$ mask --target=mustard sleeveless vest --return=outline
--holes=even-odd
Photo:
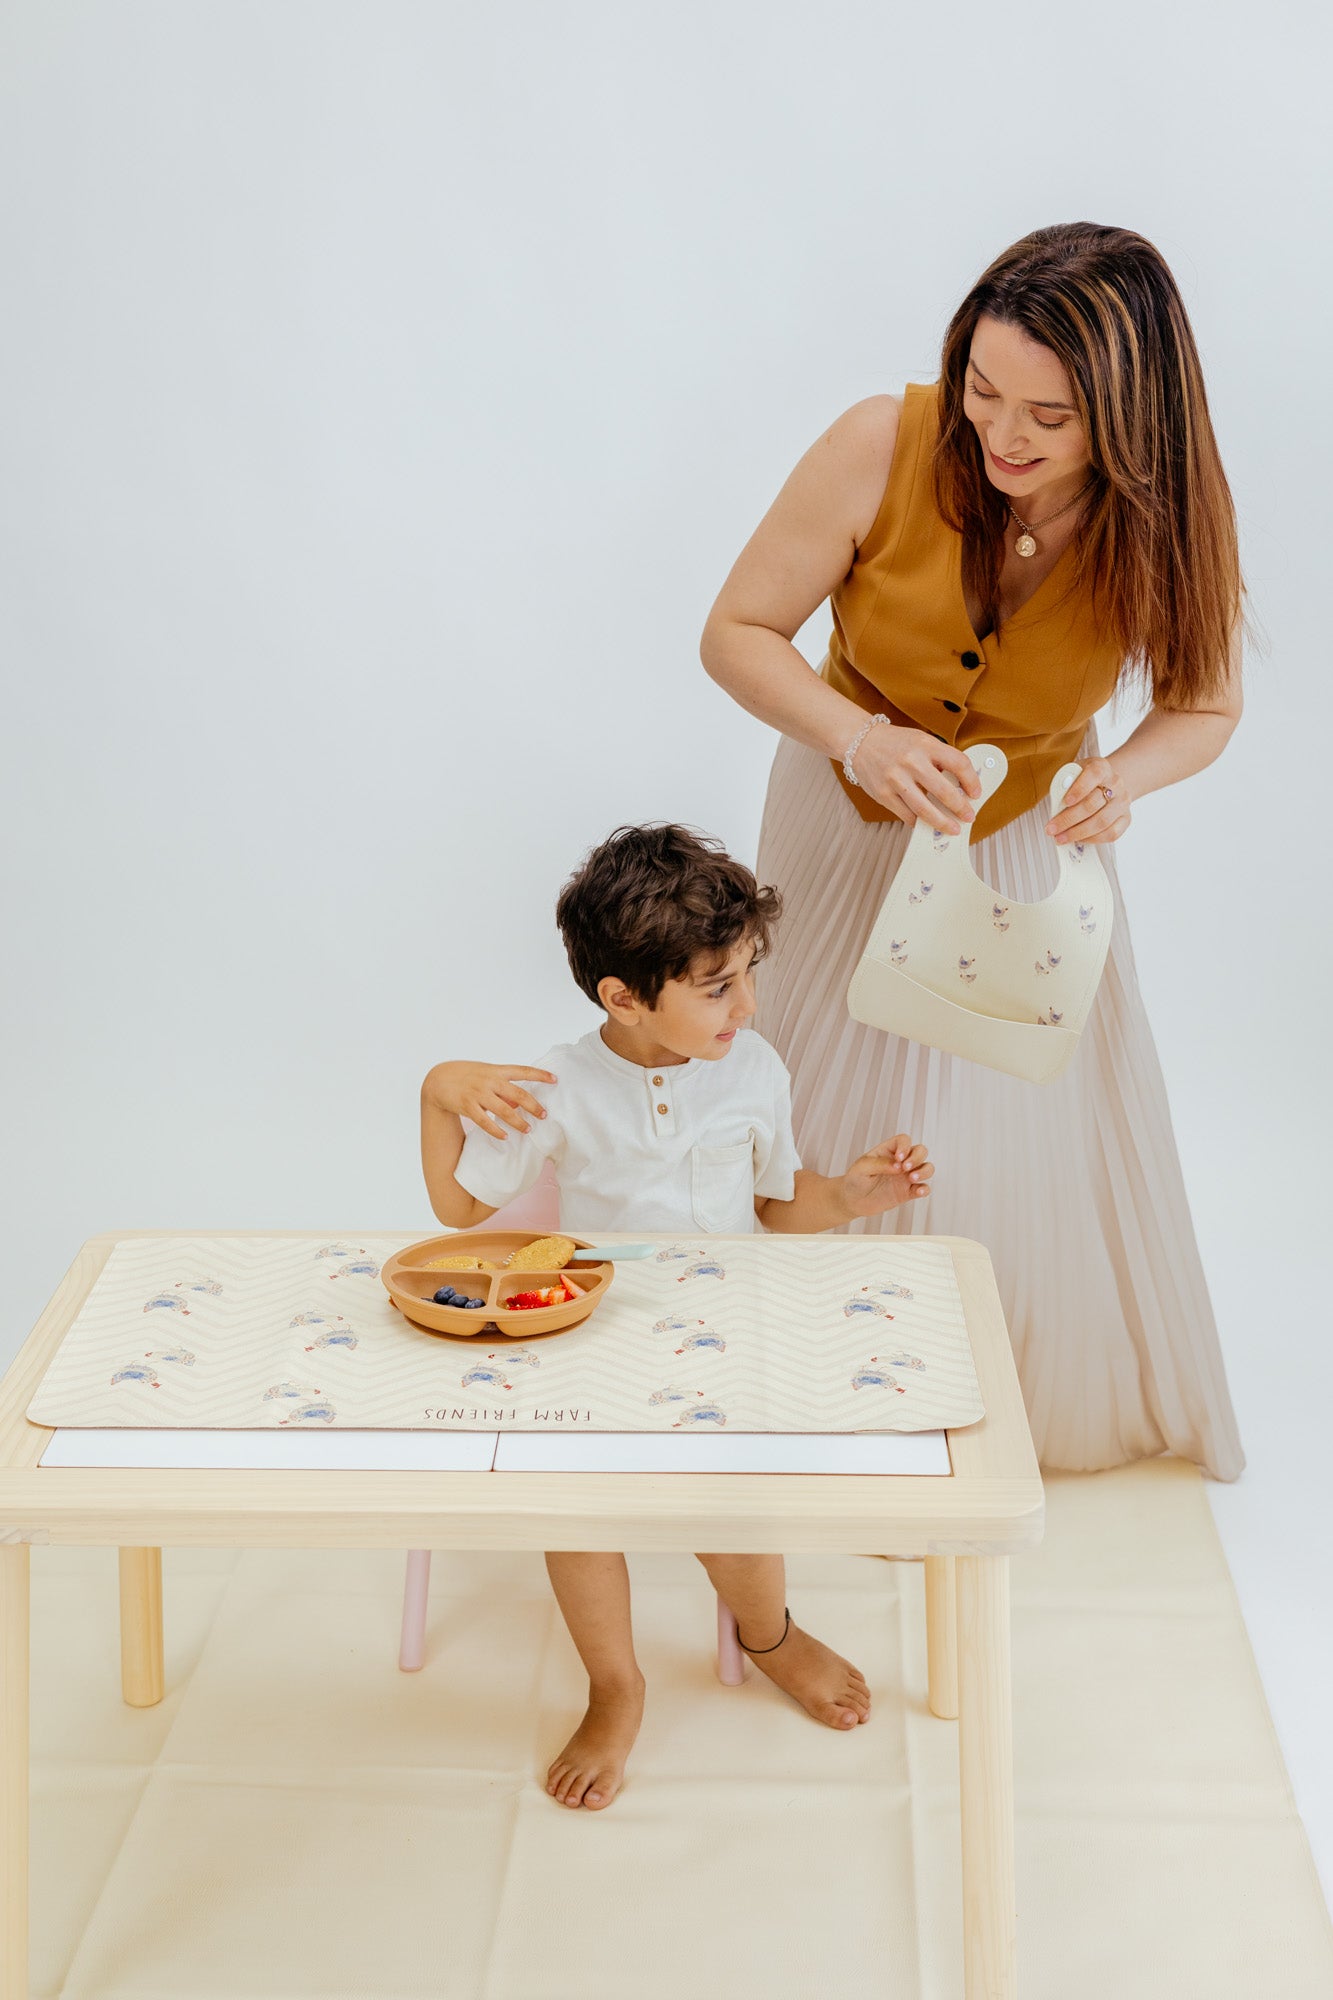
[[[834,628],[822,677],[868,712],[885,713],[896,725],[919,728],[962,750],[981,743],[999,745],[1008,760],[1008,782],[978,811],[971,838],[981,840],[1045,799],[1060,767],[1077,758],[1088,721],[1110,699],[1122,667],[1121,650],[1097,622],[1089,594],[1072,584],[1073,550],[1068,548],[1036,592],[999,632],[979,640],[970,625],[961,586],[961,536],[942,521],[934,501],[930,462],[938,429],[935,385],[907,385],[894,459],[879,513],[848,574],[830,594]],[[847,786],[836,761],[832,767],[864,820],[881,822],[895,816],[858,787]]]

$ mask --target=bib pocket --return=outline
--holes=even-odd
[[[711,1234],[750,1233],[755,1227],[753,1138],[744,1142],[725,1146],[696,1146],[691,1150],[692,1178],[691,1203],[695,1222],[702,1231]]]

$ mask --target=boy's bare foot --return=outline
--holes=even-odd
[[[599,1810],[609,1805],[622,1787],[626,1761],[639,1731],[644,1703],[644,1682],[641,1676],[636,1682],[590,1690],[589,1706],[581,1723],[549,1768],[546,1787],[549,1794],[561,1805]]]
[[[773,1650],[758,1657],[747,1653],[754,1665],[801,1704],[814,1719],[836,1729],[850,1729],[870,1719],[870,1690],[861,1672],[834,1651],[793,1623],[784,1641]]]

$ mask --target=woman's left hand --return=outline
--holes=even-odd
[[[1070,786],[1060,813],[1048,822],[1046,831],[1056,838],[1057,844],[1115,842],[1131,824],[1131,799],[1127,785],[1106,759],[1093,758],[1084,763],[1078,776]]]

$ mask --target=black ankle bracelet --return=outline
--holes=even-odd
[[[771,1647],[763,1649],[748,1648],[737,1630],[737,1642],[743,1651],[752,1656],[758,1656],[770,1653],[778,1649],[785,1640],[789,1633],[791,1622],[791,1617],[789,1609],[784,1609],[784,1631],[781,1638]]]

